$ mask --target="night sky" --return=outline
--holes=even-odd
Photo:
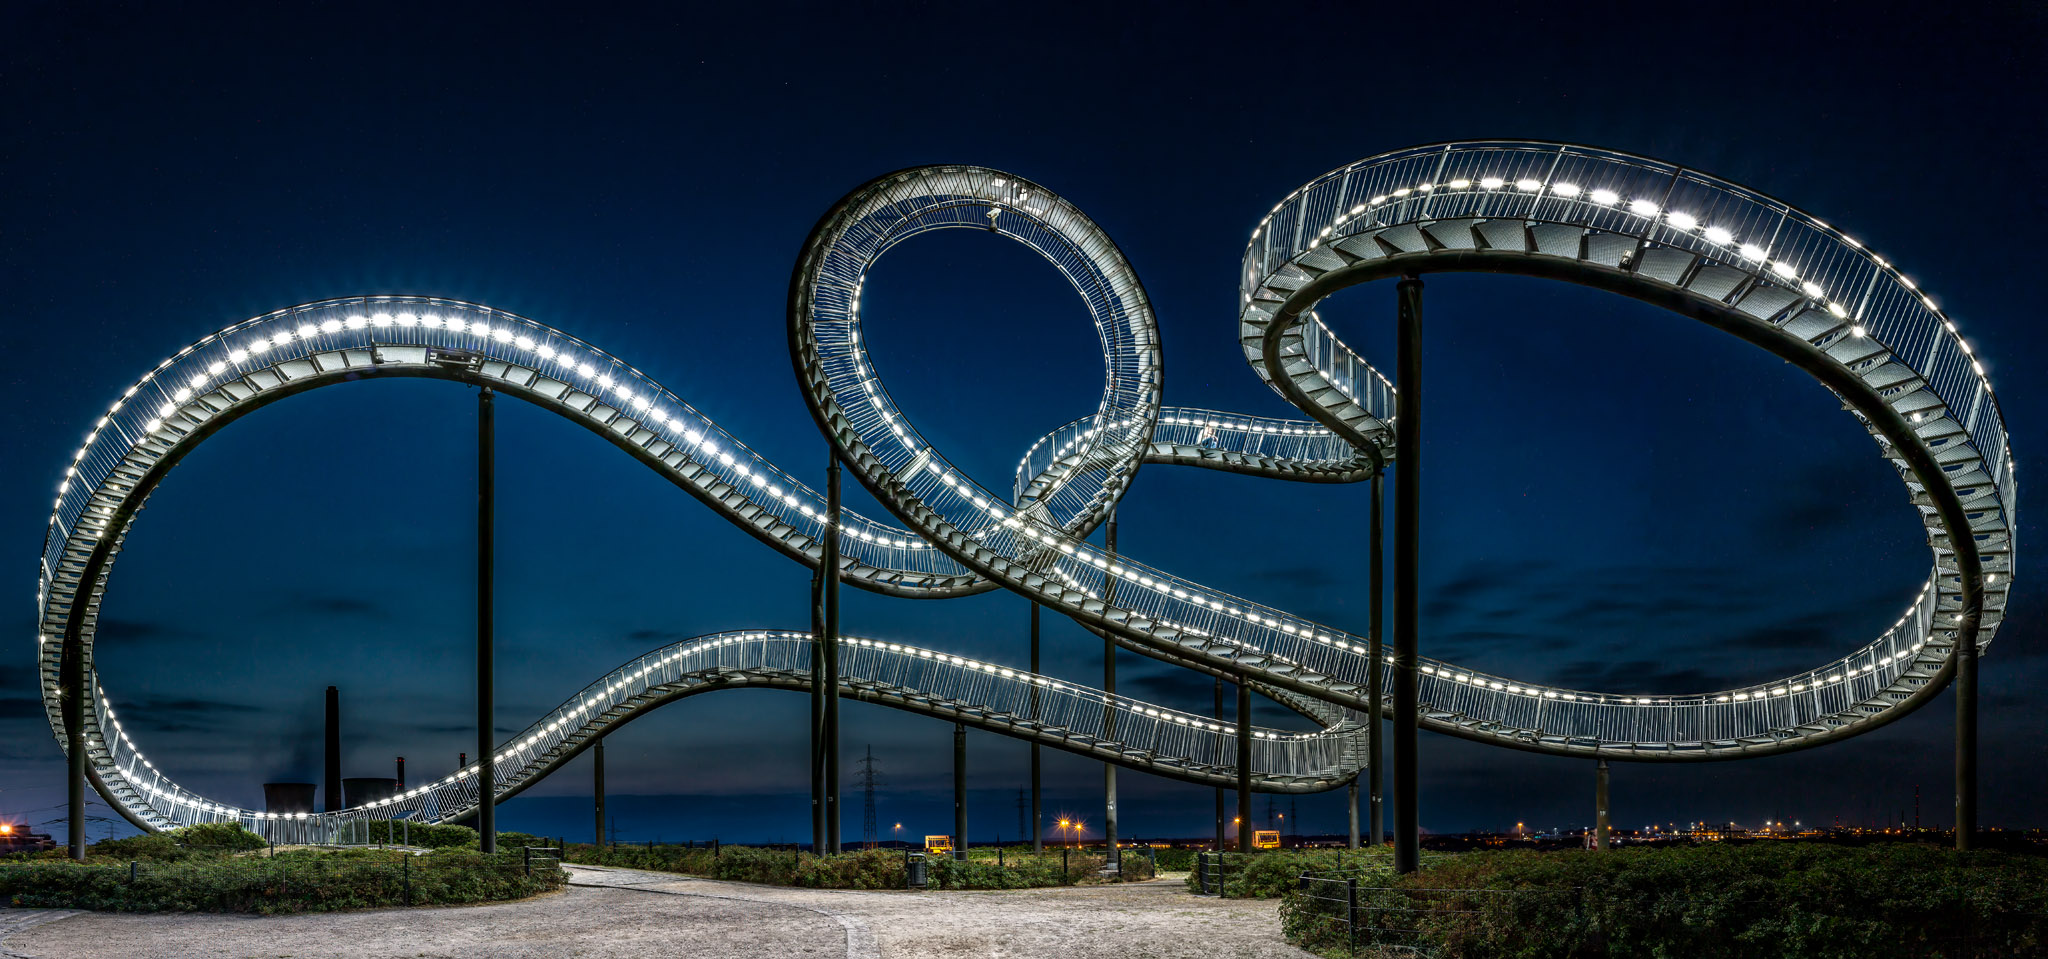
[[[2025,465],[2048,446],[2039,290],[2048,19],[2032,4],[1930,9],[1897,23],[1860,4],[1552,12],[1429,7],[1153,8],[1124,16],[941,4],[854,13],[765,5],[563,20],[316,5],[226,15],[30,2],[0,12],[0,329],[6,333],[0,540],[16,550],[12,669],[0,671],[0,815],[39,824],[61,815],[61,760],[34,687],[32,561],[66,457],[115,395],[182,345],[248,316],[323,297],[409,292],[478,301],[553,325],[634,363],[778,464],[821,482],[827,453],[790,374],[783,305],[793,258],[817,216],[856,184],[907,165],[964,161],[1016,172],[1070,198],[1111,233],[1144,280],[1165,336],[1167,404],[1293,416],[1244,363],[1235,341],[1238,256],[1257,218],[1295,187],[1354,158],[1445,139],[1523,137],[1590,143],[1682,163],[1782,198],[1852,232],[1933,292],[1985,359]],[[1422,537],[1423,652],[1506,676],[1618,692],[1697,692],[1777,677],[1875,638],[1919,591],[1930,555],[1894,470],[1824,388],[1737,339],[1630,300],[1536,279],[1441,275],[1426,288],[1429,397]],[[385,381],[293,397],[225,429],[173,472],[138,521],[110,583],[96,655],[117,708],[160,767],[203,794],[260,808],[262,781],[318,779],[321,689],[343,688],[347,775],[385,775],[398,754],[421,782],[473,751],[474,391],[449,382]],[[714,629],[805,627],[809,575],[583,429],[529,405],[499,403],[499,725],[509,734],[626,658]],[[864,313],[875,360],[903,410],[959,466],[999,490],[1034,438],[1095,408],[1103,369],[1083,304],[1051,267],[1015,243],[975,231],[942,231],[899,247],[872,274]],[[1146,466],[1121,511],[1121,549],[1141,562],[1364,634],[1367,491]],[[686,699],[609,737],[607,776],[621,838],[808,840],[804,696],[757,689]],[[1919,785],[1924,823],[1951,821],[1952,695],[1852,742],[1765,760],[1613,771],[1617,825],[1701,821],[1895,822]],[[2044,824],[2048,581],[2022,556],[2009,619],[1983,664],[1983,821]],[[1435,831],[1590,821],[1593,765],[1423,735],[1422,826]],[[861,837],[854,758],[873,747],[883,837],[950,831],[950,725],[876,706],[845,707],[846,835]],[[1012,593],[920,602],[846,590],[844,630],[1023,666],[1028,605]],[[969,735],[972,835],[1015,838],[1027,746],[980,731]],[[1121,778],[1126,835],[1205,835],[1211,791],[1127,771]],[[588,836],[588,758],[502,807],[500,827]],[[1379,283],[1338,294],[1321,311],[1369,360],[1392,370],[1393,289]],[[1100,820],[1100,764],[1046,751],[1047,812]],[[1122,653],[1121,690],[1182,708],[1208,709],[1209,680]],[[1101,640],[1048,616],[1046,672],[1099,685]],[[1306,829],[1342,830],[1342,791],[1298,801]],[[2021,504],[2020,548],[2042,541],[2034,495]],[[1259,722],[1304,724],[1261,700]],[[885,514],[852,482],[852,507]]]

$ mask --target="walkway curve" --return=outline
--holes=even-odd
[[[1747,190],[1654,161],[1556,144],[1481,143],[1404,150],[1343,167],[1288,196],[1259,226],[1246,253],[1240,336],[1256,370],[1317,422],[1275,421],[1161,407],[1163,373],[1157,324],[1134,270],[1092,220],[1042,186],[985,167],[945,166],[899,171],[857,189],[820,220],[795,268],[789,297],[791,354],[812,413],[842,459],[903,525],[841,515],[844,581],[883,594],[937,598],[1009,588],[1127,646],[1179,665],[1238,675],[1325,724],[1324,733],[1298,734],[1331,761],[1263,770],[1265,789],[1329,788],[1331,772],[1356,771],[1356,732],[1367,711],[1363,638],[1170,576],[1084,542],[1145,463],[1173,462],[1307,481],[1355,482],[1386,461],[1397,412],[1393,385],[1338,340],[1310,309],[1336,288],[1396,273],[1483,269],[1552,277],[1622,292],[1710,322],[1785,356],[1838,392],[1897,465],[1927,525],[1936,568],[1915,604],[1876,642],[1812,671],[1735,690],[1684,696],[1601,693],[1514,682],[1431,660],[1422,667],[1425,727],[1531,751],[1644,760],[1726,759],[1801,748],[1874,728],[1925,702],[1947,679],[1958,642],[1987,643],[2001,618],[2011,572],[2013,468],[1996,400],[1970,347],[1911,281],[1832,227]],[[637,369],[558,330],[486,307],[429,297],[371,297],[307,304],[238,323],[167,358],[111,405],[68,466],[53,509],[39,577],[39,661],[47,711],[64,744],[58,679],[67,651],[91,675],[93,629],[112,561],[142,504],[172,466],[214,432],[253,409],[308,389],[387,376],[430,376],[489,386],[565,415],[605,437],[774,548],[815,567],[826,527],[822,496],[762,459]],[[929,229],[987,228],[1027,244],[1062,271],[1090,307],[1109,369],[1101,405],[1028,450],[1008,498],[987,492],[924,441],[875,375],[861,336],[860,298],[868,267],[896,243]],[[181,790],[137,752],[93,677],[81,727],[92,781],[117,809],[147,828],[218,819],[270,820]],[[1034,688],[1013,674],[1007,692]]]

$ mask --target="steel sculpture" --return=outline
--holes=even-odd
[[[1737,688],[1684,695],[1575,689],[1496,676],[1438,660],[1389,656],[1395,689],[1413,682],[1420,727],[1511,748],[1605,760],[1720,760],[1785,752],[1855,736],[1913,711],[1957,676],[1969,691],[1977,654],[2001,623],[2012,569],[2014,473],[1998,402],[1970,345],[1914,281],[1834,227],[1748,189],[1658,161],[1584,147],[1532,142],[1467,142],[1403,150],[1346,165],[1293,192],[1256,226],[1242,259],[1239,341],[1254,369],[1314,423],[1163,406],[1159,329],[1135,272],[1103,231],[1064,199],[1018,176],[975,166],[925,166],[872,180],[832,207],[806,242],[789,291],[789,341],[801,389],[839,461],[891,511],[897,523],[844,513],[830,542],[847,585],[893,596],[949,597],[1007,588],[1146,656],[1244,682],[1324,727],[1313,734],[1257,729],[1241,743],[1229,724],[942,652],[847,636],[834,655],[838,692],[1192,782],[1295,793],[1340,788],[1363,768],[1375,641],[1167,574],[1085,542],[1145,463],[1189,465],[1313,483],[1368,481],[1394,459],[1395,386],[1342,343],[1312,309],[1333,291],[1375,279],[1464,270],[1562,279],[1648,301],[1735,334],[1784,358],[1831,388],[1897,469],[1926,528],[1933,566],[1919,597],[1882,636],[1809,670]],[[58,491],[40,564],[38,659],[47,712],[75,772],[139,827],[233,820],[283,840],[327,836],[358,818],[457,819],[476,807],[480,763],[359,810],[277,815],[214,801],[178,786],[139,751],[91,667],[101,591],[138,510],[171,468],[214,432],[262,405],[327,385],[397,376],[452,379],[536,404],[589,428],[774,549],[815,569],[828,548],[826,497],[766,461],[639,370],[585,342],[531,320],[472,304],[417,297],[365,297],[297,306],[235,324],[170,356],[116,399],[71,460]],[[1002,496],[959,471],[898,410],[869,362],[861,332],[861,290],[872,263],[901,240],[941,228],[992,229],[1039,252],[1073,283],[1095,321],[1108,372],[1099,408],[1035,443]],[[747,630],[667,645],[612,671],[492,753],[499,799],[535,782],[611,728],[674,699],[728,686],[811,690],[812,633]]]

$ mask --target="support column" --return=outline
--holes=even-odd
[[[1250,721],[1251,708],[1249,687],[1244,677],[1237,679],[1236,724],[1236,743],[1238,844],[1239,852],[1253,852],[1252,840],[1253,836],[1250,779],[1252,731]]]
[[[493,391],[485,386],[479,393],[477,613],[477,670],[478,810],[477,823],[481,853],[496,853],[495,801],[494,666],[493,584],[494,580],[494,420]]]
[[[1376,848],[1385,842],[1383,749],[1381,741],[1384,733],[1384,682],[1383,609],[1384,585],[1383,508],[1384,466],[1376,469],[1371,481],[1371,499],[1369,533],[1369,647],[1368,682],[1372,721],[1368,728],[1368,770],[1369,835],[1371,845]]]
[[[1215,843],[1213,848],[1219,853],[1225,850],[1227,839],[1227,831],[1225,789],[1219,785],[1214,790]],[[1225,721],[1224,706],[1224,680],[1219,676],[1214,679],[1214,714],[1219,726]]]
[[[964,724],[956,723],[954,731],[954,859],[964,861],[967,857],[966,756],[966,736]]]
[[[326,688],[325,699],[323,771],[324,810],[330,812],[338,811],[344,808],[345,798],[342,785],[340,715],[338,688],[331,685]]]
[[[1035,740],[1030,744],[1030,799],[1031,847],[1034,854],[1043,853],[1042,819],[1041,766],[1040,744]],[[1034,676],[1040,675],[1040,607],[1034,600],[1030,610],[1030,634],[1029,667]],[[1031,717],[1035,722],[1040,719],[1040,694],[1038,685],[1034,683],[1029,690]]]
[[[1609,809],[1609,768],[1606,759],[1599,759],[1596,765],[1596,803],[1595,848],[1603,851],[1609,849],[1611,831]]]
[[[825,564],[822,560],[811,581],[811,651],[809,729],[812,838],[812,851],[823,850],[826,839],[826,820],[823,730],[826,690],[823,665],[825,658],[822,595]],[[824,537],[833,538],[833,532],[828,527]],[[828,549],[821,546],[821,558]]]
[[[1355,850],[1360,848],[1361,842],[1358,777],[1354,775],[1347,787],[1349,832],[1348,839],[1348,848]]]
[[[1969,641],[1960,642],[1955,652],[1957,665],[1954,681],[1956,693],[1955,828],[1955,848],[1960,851],[1972,850],[1977,823],[1977,724],[1978,650],[1970,629],[1958,631]],[[1973,610],[1964,614],[1974,620],[1976,615]]]
[[[1420,364],[1422,282],[1411,273],[1398,283],[1396,463],[1401,472],[1396,492],[1394,640],[1395,648],[1394,703],[1394,766],[1395,870],[1400,873],[1412,873],[1419,869],[1419,841],[1417,773],[1418,670],[1419,666],[1418,603],[1420,455],[1422,392]]]
[[[824,631],[823,640],[825,693],[823,715],[824,735],[822,745],[824,762],[826,835],[825,852],[835,855],[841,851],[839,743],[840,722],[839,701],[839,639],[840,617],[839,596],[840,574],[839,554],[841,505],[840,492],[841,467],[834,453],[828,466],[827,513],[832,519],[832,528],[827,536],[829,563],[825,564],[822,586]]]
[[[67,752],[67,812],[69,854],[73,859],[82,861],[86,856],[86,817],[85,813],[86,755],[83,727],[84,672],[82,635],[75,624],[67,627],[61,650],[59,676],[61,721],[64,728]]]
[[[595,828],[595,844],[601,849],[605,844],[606,834],[604,752],[603,739],[600,735],[594,745],[593,781]]]
[[[1120,855],[1118,841],[1117,770],[1114,763],[1104,762],[1105,803],[1105,829],[1107,868],[1120,872]],[[1112,639],[1104,637],[1104,690],[1107,695],[1104,713],[1104,732],[1109,742],[1117,742],[1114,704],[1116,697],[1116,663],[1117,647]],[[1106,521],[1105,546],[1109,557],[1113,562],[1117,554],[1117,511],[1112,504]],[[1105,604],[1115,605],[1115,579],[1105,571]]]

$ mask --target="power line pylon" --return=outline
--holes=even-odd
[[[878,831],[875,800],[875,788],[879,780],[875,767],[875,761],[872,754],[872,746],[868,745],[865,757],[859,763],[861,768],[857,778],[864,793],[864,808],[862,841],[864,849],[875,849],[878,841]]]

